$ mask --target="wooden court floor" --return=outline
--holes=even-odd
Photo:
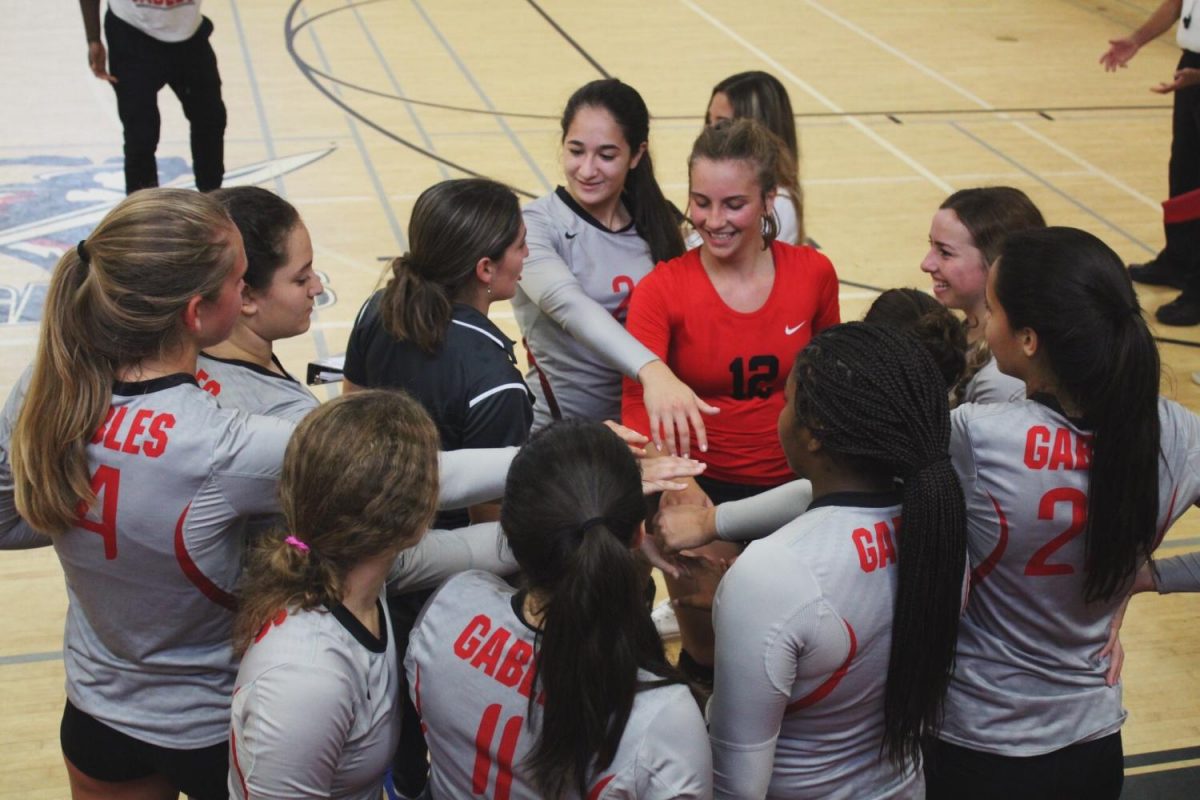
[[[931,214],[948,192],[973,185],[1010,184],[1026,190],[1051,222],[1094,231],[1131,262],[1146,259],[1162,245],[1159,202],[1165,197],[1171,102],[1147,90],[1172,74],[1179,53],[1170,34],[1145,48],[1125,71],[1110,76],[1096,63],[1108,40],[1129,33],[1158,5],[1154,0],[874,0],[595,0],[207,0],[229,109],[226,166],[240,181],[257,182],[288,197],[304,215],[329,289],[311,333],[277,348],[284,363],[296,373],[312,358],[342,351],[356,310],[383,277],[381,259],[404,251],[407,220],[416,194],[435,181],[474,172],[505,181],[533,197],[560,183],[557,116],[569,92],[590,79],[613,74],[640,89],[655,116],[650,144],[661,183],[681,207],[686,193],[685,155],[698,129],[712,84],[737,70],[766,69],[785,82],[799,117],[809,232],[839,269],[844,319],[859,317],[879,287],[928,284],[919,270]],[[56,258],[121,197],[121,139],[112,92],[89,74],[76,0],[1,1],[6,19],[0,37],[0,299],[0,394],[4,395],[32,355],[48,273]],[[0,707],[0,798],[60,798],[68,794],[56,734],[64,696],[61,648],[65,598],[60,567],[51,552],[0,553]],[[1183,597],[1138,597],[1126,625],[1125,697],[1130,716],[1124,731],[1132,797],[1189,797],[1200,793],[1200,599]],[[1165,393],[1199,411],[1200,329],[1161,329]],[[160,96],[164,120],[159,156],[163,182],[191,179],[187,131],[175,98]],[[1200,548],[1200,521],[1193,510],[1168,535],[1163,554]],[[1171,291],[1141,289],[1148,312],[1172,297]],[[515,336],[511,311],[492,313]]]

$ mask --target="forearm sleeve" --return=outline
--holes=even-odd
[[[810,481],[801,479],[787,483],[752,497],[720,504],[716,510],[716,525],[718,538],[727,541],[747,541],[765,537],[793,520],[807,509],[813,498]]]

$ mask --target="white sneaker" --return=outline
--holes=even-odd
[[[675,611],[668,599],[657,604],[652,611],[651,618],[661,638],[665,640],[678,638],[680,634],[679,626]]]

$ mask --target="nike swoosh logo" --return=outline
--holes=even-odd
[[[578,234],[572,233],[566,233],[565,236],[568,240],[574,239]]]
[[[804,321],[795,326],[785,326],[785,335],[790,336],[798,331],[803,328],[807,321]]]

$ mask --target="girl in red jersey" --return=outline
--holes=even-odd
[[[658,265],[638,286],[630,305],[627,329],[660,358],[706,402],[722,410],[708,421],[708,466],[704,478],[692,490],[674,494],[663,503],[711,503],[746,497],[791,480],[792,474],[776,434],[776,421],[784,403],[783,388],[795,357],[815,334],[840,321],[836,275],[830,261],[811,247],[794,247],[775,240],[777,225],[771,210],[775,196],[780,142],[755,120],[742,119],[703,130],[689,158],[689,212],[704,244],[681,257]],[[687,668],[712,664],[711,614],[703,611],[687,610],[679,615],[684,648],[681,663]],[[638,431],[648,430],[641,386],[627,379],[623,401],[623,422]],[[667,580],[672,596],[713,591],[712,581]],[[726,545],[714,544],[713,557],[730,558],[737,554]],[[707,677],[703,668],[693,672],[699,678]]]

